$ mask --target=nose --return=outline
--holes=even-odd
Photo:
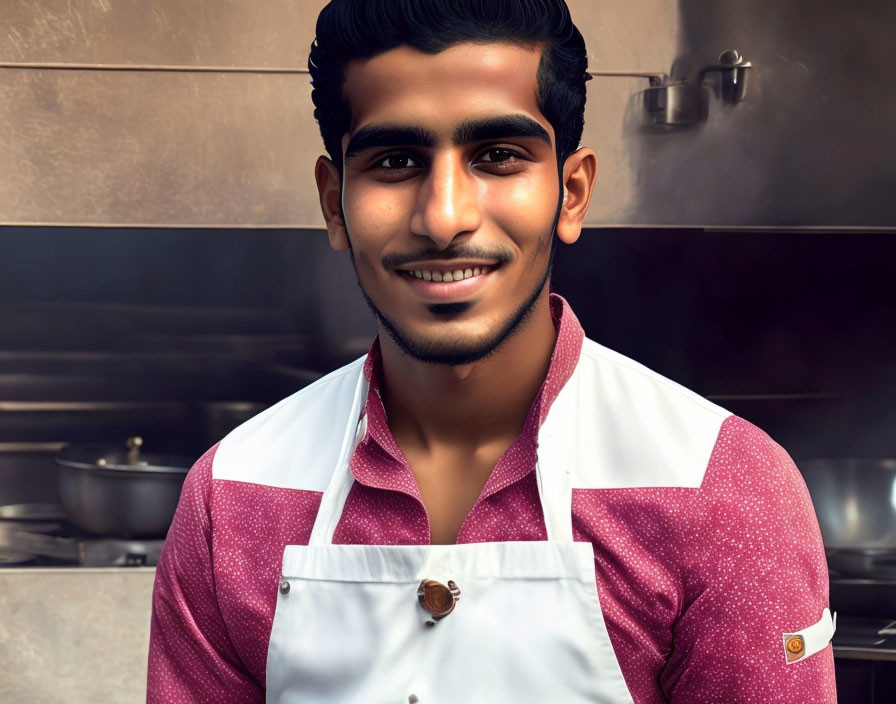
[[[458,153],[446,152],[433,158],[428,172],[417,194],[416,201],[410,224],[411,232],[416,235],[427,237],[434,242],[439,249],[444,249],[459,235],[473,232],[479,228],[481,221],[479,198],[479,184],[462,157]]]

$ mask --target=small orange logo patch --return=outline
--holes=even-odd
[[[799,659],[804,655],[805,645],[803,637],[799,635],[784,634],[784,645],[786,658],[788,663],[793,662]]]

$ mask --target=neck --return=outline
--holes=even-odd
[[[513,441],[521,432],[529,409],[547,374],[556,338],[556,330],[551,316],[548,291],[547,286],[522,325],[489,356],[474,363],[460,366],[437,365],[419,361],[406,355],[388,335],[380,334],[383,368],[382,396],[392,432],[401,445],[401,438],[423,448],[449,444],[472,449],[499,440]]]

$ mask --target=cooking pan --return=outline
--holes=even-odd
[[[59,468],[59,495],[61,503],[72,522],[94,535],[127,538],[158,538],[164,536],[174,515],[183,482],[193,460],[185,456],[141,453],[142,439],[134,436],[128,440],[126,447],[102,445],[69,445],[61,449],[56,458]]]
[[[849,458],[804,460],[798,463],[815,507],[830,567],[848,576],[881,579],[896,579],[896,459],[866,459]]]

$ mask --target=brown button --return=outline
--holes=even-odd
[[[804,647],[804,643],[802,637],[798,636],[792,636],[787,640],[786,645],[787,650],[791,653],[796,654],[801,653]]]
[[[453,581],[449,581],[447,586],[433,580],[424,579],[420,584],[417,591],[419,603],[437,620],[443,618],[452,612],[460,595],[460,590]]]

